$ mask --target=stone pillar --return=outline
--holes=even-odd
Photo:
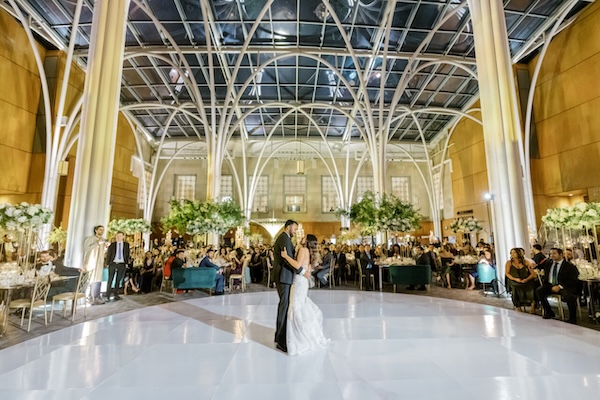
[[[524,196],[523,169],[520,156],[520,144],[521,126],[519,120],[516,91],[507,34],[502,0],[468,0],[473,26],[484,134],[489,186],[493,199],[494,232],[498,277],[503,283],[505,270],[504,265],[509,257],[510,247],[521,247],[528,249],[529,245],[526,208]]]
[[[96,0],[93,15],[90,50],[87,67],[80,135],[77,152],[73,191],[69,219],[65,264],[72,267],[81,267],[82,259],[82,246],[84,238],[93,234],[93,226],[98,225],[106,225],[109,218],[110,197],[113,168],[122,71],[126,24],[130,0]]]

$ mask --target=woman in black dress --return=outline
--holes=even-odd
[[[144,263],[141,270],[141,279],[140,288],[143,293],[150,293],[152,290],[152,283],[154,278],[155,270],[155,260],[153,256],[152,252],[149,251],[145,253],[145,258]]]
[[[506,277],[510,282],[512,289],[512,300],[516,311],[520,311],[522,306],[530,305],[530,313],[535,313],[535,281],[536,275],[534,271],[535,263],[531,260],[526,260],[524,254],[524,249],[520,248],[513,248],[510,253],[511,259],[507,261],[505,267]]]

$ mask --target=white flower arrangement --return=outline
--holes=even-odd
[[[471,217],[465,219],[459,218],[453,221],[450,227],[452,231],[456,233],[460,231],[465,232],[480,232],[483,228],[482,224],[475,218]]]
[[[600,224],[600,203],[579,203],[573,206],[548,209],[546,213],[542,218],[542,221],[547,227],[562,228],[581,229],[583,227],[589,227]]]
[[[109,232],[115,233],[120,231],[127,235],[131,235],[137,233],[146,233],[151,232],[151,223],[144,219],[114,219],[109,222],[108,227]]]
[[[15,231],[24,232],[30,229],[38,229],[43,225],[49,222],[53,215],[53,211],[38,204],[30,204],[26,202],[15,205],[7,204],[6,203],[0,204],[0,226],[8,231]]]

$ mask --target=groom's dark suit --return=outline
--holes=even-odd
[[[291,238],[285,230],[278,237],[274,245],[274,252],[273,273],[276,284],[279,297],[279,301],[276,325],[275,341],[281,349],[287,351],[287,319],[289,303],[290,288],[293,282],[294,276],[302,270],[297,270],[291,265],[280,255],[284,248],[290,257],[294,257],[294,247],[291,241]]]

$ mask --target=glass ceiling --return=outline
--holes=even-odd
[[[329,140],[356,140],[367,130],[379,131],[380,124],[392,142],[420,142],[422,132],[426,141],[434,139],[454,116],[451,112],[463,109],[478,92],[473,35],[466,1],[456,0],[273,0],[258,24],[268,0],[132,0],[128,19],[121,97],[122,106],[127,106],[143,126],[155,137],[205,139],[205,127],[210,127],[213,113],[222,133],[251,138],[281,137],[296,138],[325,136]],[[545,27],[568,0],[505,0],[505,14],[511,52],[515,55],[533,43],[532,36]],[[19,0],[27,13],[41,19],[64,43],[68,43],[76,4],[75,0]],[[85,63],[90,40],[93,0],[84,0],[78,31],[76,55]],[[185,107],[186,113],[179,112],[167,126],[173,107]],[[581,0],[570,14],[575,14],[589,3]]]

